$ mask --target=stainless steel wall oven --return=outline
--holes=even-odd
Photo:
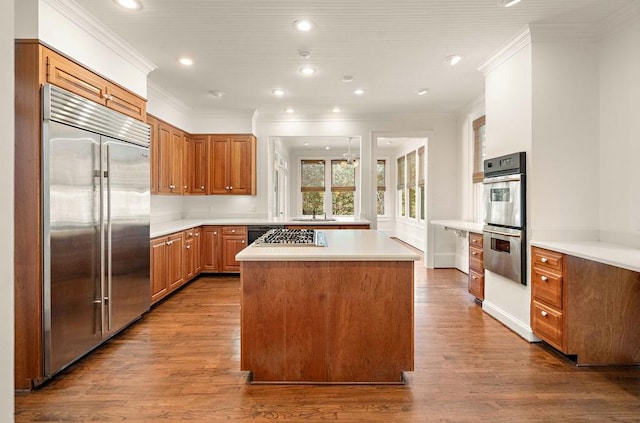
[[[483,253],[485,269],[526,285],[526,156],[525,151],[508,155],[484,160],[484,226],[483,230],[484,242],[484,249]]]

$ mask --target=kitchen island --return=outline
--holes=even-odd
[[[401,244],[374,230],[325,230],[327,247],[305,246],[249,246],[235,257],[241,264],[241,370],[251,371],[253,383],[403,383],[402,371],[411,371],[414,367],[413,282],[414,262],[419,256]]]

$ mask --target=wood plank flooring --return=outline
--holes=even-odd
[[[453,269],[425,270],[419,262],[415,268],[415,371],[406,373],[407,383],[402,386],[295,386],[251,385],[247,383],[248,373],[239,371],[239,278],[235,276],[209,276],[199,278],[172,297],[158,305],[140,321],[38,390],[16,396],[16,422],[53,421],[91,422],[96,421],[167,422],[183,421],[205,422],[219,420],[252,421],[436,422],[513,422],[640,421],[640,368],[578,368],[541,344],[529,344],[483,312],[466,291],[466,275]]]

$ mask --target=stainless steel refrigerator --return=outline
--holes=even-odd
[[[43,88],[43,248],[44,367],[46,376],[50,376],[64,368],[137,319],[149,309],[150,295],[149,241],[150,195],[149,126],[141,122],[54,86],[46,84]]]

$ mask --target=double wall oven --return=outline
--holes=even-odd
[[[484,268],[526,286],[526,244],[525,240],[526,232],[526,156],[525,151],[508,155],[484,160],[484,222],[483,233],[484,241],[483,246]]]

